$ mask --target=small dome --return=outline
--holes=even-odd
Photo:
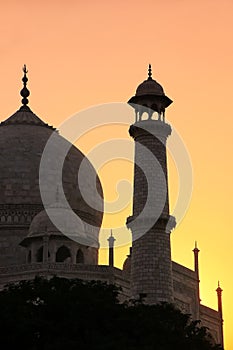
[[[88,237],[88,235],[85,231],[84,223],[78,219],[77,215],[69,208],[62,207],[56,204],[51,206],[46,210],[44,209],[35,216],[32,221],[29,228],[29,233],[27,237],[38,236],[47,234],[48,235],[64,235],[80,243],[86,240],[86,244],[91,242],[88,241],[91,239],[93,245],[97,241],[98,243],[98,234],[96,238],[95,235]],[[56,221],[56,225],[52,223]]]
[[[136,96],[149,95],[165,95],[165,94],[161,85],[151,78],[149,78],[139,85],[136,91]]]
[[[62,235],[64,233],[61,233],[59,229],[54,225],[49,216],[58,218],[60,226],[63,230],[62,231],[66,233],[71,233],[77,231],[77,227],[74,225],[72,225],[72,221],[68,220],[70,209],[62,208],[50,208],[46,210],[43,210],[36,215],[33,219],[30,225],[28,237],[29,237],[42,234],[58,234]]]

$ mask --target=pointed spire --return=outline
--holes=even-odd
[[[26,73],[27,75],[28,71],[25,64],[24,63],[23,69],[24,75],[22,79],[23,83],[23,88],[20,92],[20,95],[23,97],[22,102],[22,103],[25,108],[29,102],[28,98],[26,98],[30,95],[30,91],[27,88],[27,83],[28,79]]]
[[[218,280],[218,288],[216,289],[217,293],[221,294],[222,290],[223,291],[221,287],[220,288],[220,283]]]
[[[195,248],[193,250],[194,253],[199,253],[200,251],[197,246],[197,241],[195,241]]]
[[[112,228],[110,231],[110,235],[108,239],[109,243],[109,247],[112,248],[116,239],[114,237],[112,232]]]
[[[151,64],[149,64],[148,73],[148,80],[151,80],[152,78],[152,71]]]

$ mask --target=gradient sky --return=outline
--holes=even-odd
[[[193,268],[193,249],[195,239],[201,251],[200,258],[201,300],[205,304],[216,309],[217,303],[215,290],[219,279],[223,288],[225,344],[227,349],[233,348],[233,338],[232,325],[233,305],[232,301],[233,289],[232,277],[233,259],[232,249],[233,245],[232,201],[233,195],[232,175],[233,171],[232,157],[233,145],[232,134],[233,102],[232,95],[233,73],[233,0],[158,0],[98,1],[58,0],[26,1],[8,0],[0,3],[0,54],[1,100],[0,119],[4,120],[20,106],[19,90],[21,89],[22,65],[26,62],[29,72],[30,106],[35,113],[50,124],[57,126],[74,113],[98,104],[114,102],[125,102],[133,95],[138,84],[146,79],[148,62],[152,64],[154,78],[163,85],[166,93],[174,102],[168,109],[167,118],[183,138],[192,162],[194,181],[191,204],[182,222],[172,234],[172,256],[174,260],[188,267]],[[116,168],[121,169],[118,177],[130,177],[131,167],[125,163],[117,167],[106,165],[101,174],[107,196],[111,197],[111,188]],[[175,166],[171,160],[169,164],[171,202],[177,192],[177,182]],[[101,141],[100,134],[84,138],[76,143],[84,151],[89,150],[97,140]],[[123,127],[102,131],[101,137],[127,137],[127,128]],[[129,247],[123,247],[116,250],[116,265],[121,267]],[[100,253],[101,263],[106,263],[107,259],[106,250]],[[111,225],[115,226],[114,217]],[[125,213],[129,215],[129,207]]]

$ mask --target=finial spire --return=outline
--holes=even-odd
[[[222,288],[220,286],[220,281],[218,281],[218,288],[215,290],[220,293],[222,292]]]
[[[22,68],[24,75],[22,79],[23,83],[23,88],[20,92],[20,95],[23,97],[22,102],[23,106],[25,106],[26,107],[29,102],[28,98],[26,98],[30,95],[30,91],[27,88],[27,83],[28,79],[26,73],[27,75],[28,71],[25,64],[24,63],[23,70]]]
[[[195,241],[195,248],[193,250],[194,253],[199,253],[200,249],[199,251],[197,244],[197,241]]]
[[[151,64],[149,64],[148,73],[148,79],[152,79],[152,71]]]
[[[113,246],[115,240],[116,240],[113,235],[112,228],[110,231],[110,235],[108,239],[109,242],[111,247]]]

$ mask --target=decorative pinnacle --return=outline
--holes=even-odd
[[[22,69],[24,73],[24,75],[22,79],[23,83],[23,88],[20,92],[20,95],[24,98],[22,99],[22,103],[25,107],[29,102],[29,101],[27,97],[30,95],[30,91],[28,90],[26,84],[27,86],[27,83],[28,79],[26,73],[27,75],[28,71],[25,64],[24,63],[23,69]]]
[[[193,252],[199,252],[200,251],[197,246],[197,241],[195,241],[195,249],[194,247]]]
[[[108,239],[109,242],[114,242],[116,240],[113,235],[112,230],[111,228],[110,233],[110,235]]]
[[[220,286],[220,282],[218,280],[218,289],[217,287],[216,291],[221,293],[223,291],[221,287]]]
[[[152,79],[152,73],[151,64],[149,64],[148,73],[148,79]]]

